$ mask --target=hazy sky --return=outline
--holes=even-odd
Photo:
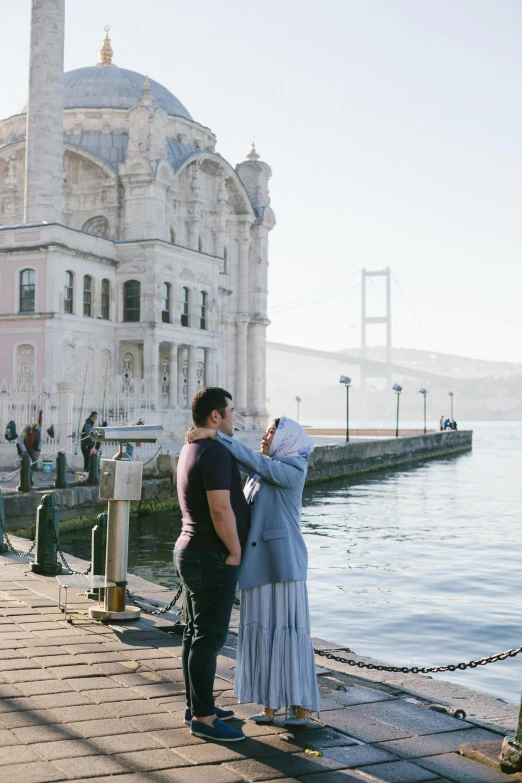
[[[105,24],[110,21],[115,64],[145,73],[167,86],[186,106],[194,118],[218,134],[218,151],[233,164],[243,159],[254,135],[259,154],[272,166],[271,196],[278,223],[270,237],[270,339],[333,349],[359,344],[360,297],[357,270],[390,266],[402,289],[393,286],[394,344],[486,358],[522,362],[521,164],[522,116],[520,81],[522,70],[522,3],[518,0],[253,0],[148,0],[67,0],[65,70],[96,63]],[[0,0],[2,24],[0,31],[0,117],[15,113],[26,96],[30,0]]]

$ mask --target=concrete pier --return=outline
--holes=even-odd
[[[442,458],[472,450],[472,431],[439,431],[439,432],[395,438],[384,438],[352,441],[344,444],[323,445],[317,446],[308,461],[309,465],[307,483],[319,482],[411,464],[428,459]]]
[[[67,780],[130,783],[258,783],[279,779],[280,783],[423,783],[505,783],[518,779],[459,755],[460,745],[498,740],[516,724],[517,707],[458,686],[419,675],[412,677],[344,668],[342,663],[330,662],[317,674],[323,702],[320,718],[303,727],[285,728],[279,720],[270,726],[259,726],[247,720],[259,708],[252,704],[237,705],[232,686],[235,668],[237,613],[233,617],[230,636],[217,664],[216,703],[232,706],[248,740],[230,745],[209,743],[191,736],[183,721],[184,702],[180,654],[180,637],[164,632],[179,617],[178,611],[162,619],[146,617],[131,623],[103,625],[82,614],[93,604],[71,589],[68,604],[76,609],[72,624],[65,623],[57,605],[57,580],[28,572],[28,563],[9,555],[0,555],[0,783],[43,783]],[[131,576],[131,589],[146,601],[166,604],[172,593]],[[434,701],[465,709],[468,717],[462,720],[428,709]],[[334,645],[315,638],[315,648],[336,650]],[[71,566],[82,570],[86,564],[70,556]],[[318,666],[325,666],[325,658],[316,657]]]

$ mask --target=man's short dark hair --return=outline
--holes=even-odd
[[[96,416],[98,415],[98,412],[96,411],[91,411],[91,414],[90,412],[89,418],[93,418],[91,417]]]
[[[227,400],[232,400],[231,394],[227,391],[219,387],[206,387],[199,389],[194,396],[192,402],[192,415],[195,426],[204,426],[209,416],[214,410],[218,410],[219,413],[224,419],[227,406]]]

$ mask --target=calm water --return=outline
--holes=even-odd
[[[409,470],[394,470],[305,490],[303,528],[309,552],[309,587],[313,635],[351,647],[354,651],[399,665],[437,665],[467,661],[522,645],[522,597],[520,573],[522,564],[522,422],[474,425],[474,448],[471,454],[426,463]],[[132,520],[129,571],[166,586],[174,584],[170,552],[179,530],[180,520],[171,514]],[[522,654],[517,658],[460,673],[439,675],[513,702],[518,702],[522,688]],[[85,530],[62,538],[64,550],[89,559],[89,544]]]

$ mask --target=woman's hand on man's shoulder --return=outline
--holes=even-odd
[[[205,439],[216,439],[216,430],[209,428],[205,428],[191,427],[187,432],[185,438],[185,443],[192,443],[198,440]]]

